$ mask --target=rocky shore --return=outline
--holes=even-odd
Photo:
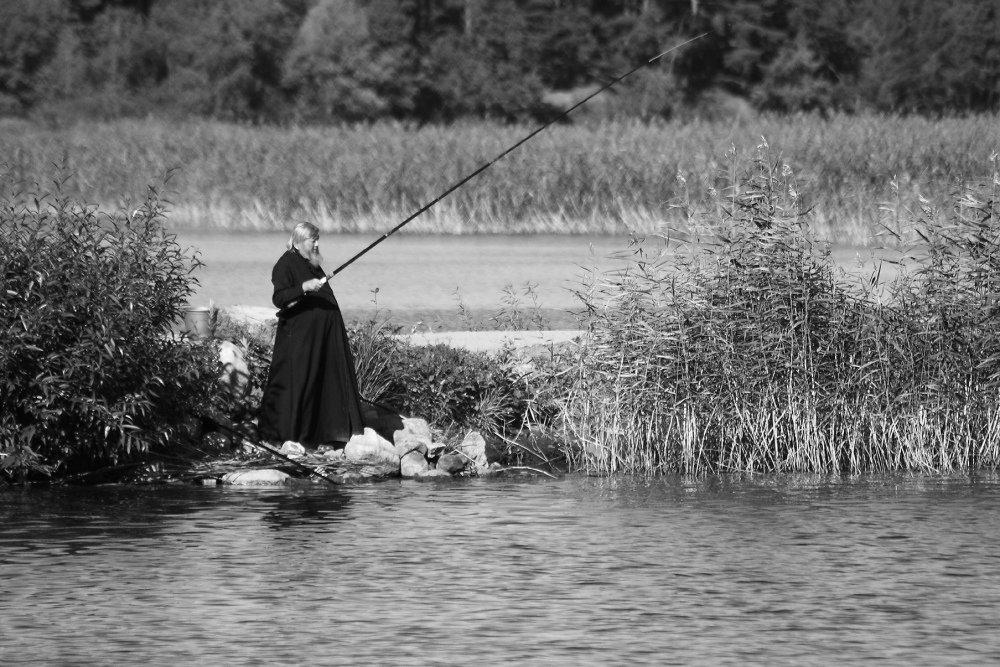
[[[419,480],[496,475],[512,469],[503,466],[503,448],[516,448],[532,465],[516,466],[517,470],[548,474],[560,467],[555,463],[562,455],[558,440],[546,434],[526,433],[507,443],[489,443],[478,431],[469,431],[460,442],[444,443],[425,420],[417,417],[402,417],[382,406],[365,402],[365,423],[370,426],[341,448],[322,447],[313,450],[291,441],[283,443],[261,443],[251,436],[253,424],[235,425],[219,414],[217,422],[207,432],[194,434],[208,450],[219,453],[195,465],[185,477],[203,485],[267,486],[291,484],[305,480],[322,483],[346,484],[398,477]],[[583,333],[578,331],[486,331],[482,332],[440,332],[407,334],[408,341],[415,345],[443,344],[483,352],[498,351],[506,347],[519,351],[529,363],[534,350],[554,345],[573,344]],[[227,340],[217,340],[216,344],[223,372],[220,378],[221,390],[244,397],[248,390],[249,369],[239,346]],[[271,309],[251,309],[236,307],[225,311],[230,318],[263,323],[274,313]]]
[[[403,418],[391,442],[372,428],[366,428],[364,434],[355,435],[343,448],[324,447],[311,451],[294,442],[284,442],[280,448],[248,440],[241,442],[243,456],[217,458],[201,464],[192,470],[192,480],[203,485],[272,486],[286,485],[301,481],[339,485],[401,477],[420,481],[459,477],[490,477],[514,470],[552,476],[553,462],[559,455],[556,440],[527,437],[517,444],[527,449],[535,448],[538,465],[550,468],[524,466],[505,468],[496,460],[498,452],[476,431],[470,431],[459,444],[450,446],[436,441],[427,422],[418,418]]]

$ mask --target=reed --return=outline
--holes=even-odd
[[[879,221],[878,204],[890,198],[894,178],[902,204],[917,209],[920,197],[944,207],[951,192],[978,172],[990,146],[1000,145],[1000,123],[995,115],[941,120],[873,116],[867,117],[763,116],[732,121],[652,124],[612,123],[552,127],[435,206],[405,229],[412,233],[647,233],[684,220],[674,202],[691,196],[702,208],[713,203],[704,193],[727,186],[725,152],[751,153],[762,135],[770,139],[772,151],[795,170],[801,191],[809,193],[814,233],[837,243],[867,244]],[[478,124],[416,127],[388,124],[328,128],[247,126],[198,121],[177,123],[132,120],[48,128],[14,120],[0,123],[0,155],[20,181],[45,183],[53,161],[74,171],[73,192],[102,207],[117,208],[123,198],[142,201],[151,182],[170,203],[173,226],[248,231],[286,229],[292,220],[311,219],[327,232],[379,233],[386,230],[525,135],[531,128]]]
[[[1000,161],[994,151],[986,179],[963,186],[950,210],[943,212],[924,200],[916,211],[904,208],[898,197],[883,207],[883,221],[907,262],[892,283],[846,273],[831,260],[828,246],[816,240],[794,173],[765,142],[748,161],[730,153],[732,181],[706,210],[695,214],[691,201],[679,204],[689,215],[685,230],[696,230],[687,242],[655,246],[636,238],[627,268],[615,274],[593,276],[579,293],[590,315],[590,344],[575,369],[573,386],[558,399],[568,440],[579,442],[578,465],[596,472],[685,473],[791,471],[824,473],[995,468],[1000,462],[1000,342],[996,324],[1000,291],[1000,231],[997,226]],[[912,238],[895,231],[895,225],[912,230]]]

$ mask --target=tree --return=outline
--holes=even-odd
[[[6,0],[0,7],[0,114],[22,112],[38,101],[40,85],[39,76],[56,54],[61,26],[67,22],[67,16],[63,4],[58,0]]]
[[[378,58],[370,37],[368,14],[352,0],[321,0],[309,12],[300,28],[286,60],[284,81],[294,92],[297,110],[305,118],[326,121],[372,119],[386,114],[390,108],[385,90],[391,83],[391,63],[384,57]]]

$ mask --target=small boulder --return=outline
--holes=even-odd
[[[393,439],[397,453],[400,457],[408,452],[417,450],[426,455],[432,443],[431,429],[425,420],[416,418],[404,418],[402,422],[402,428],[394,432]]]
[[[429,450],[430,440],[417,436],[405,430],[399,430],[394,433],[394,448],[398,456],[401,457],[410,452],[417,452],[425,456]]]
[[[422,454],[417,451],[411,451],[400,458],[400,473],[402,477],[414,477],[430,469],[430,466]]]
[[[400,472],[400,462],[398,458],[394,461],[369,461],[357,471],[364,479],[379,479],[398,476]]]
[[[339,461],[344,460],[345,456],[344,448],[330,448],[323,451],[317,451],[317,456],[324,458],[331,461]]]
[[[459,446],[459,450],[471,461],[478,467],[486,467],[488,463],[486,452],[486,443],[481,434],[475,431],[471,431]]]
[[[280,453],[293,458],[303,456],[306,454],[305,447],[298,443],[293,441],[285,441],[280,449]]]
[[[249,369],[244,357],[242,350],[230,341],[223,340],[219,344],[219,359],[224,369],[220,379],[221,383],[227,386],[232,395],[237,398],[244,398],[250,390],[250,378]]]
[[[414,479],[418,480],[422,480],[438,478],[452,478],[451,474],[444,470],[438,469],[430,469],[414,476]]]
[[[392,444],[380,436],[372,428],[365,428],[363,434],[353,436],[344,449],[345,458],[350,461],[371,461],[399,464],[399,458]]]
[[[426,438],[427,440],[431,440],[432,436],[430,427],[426,420],[419,418],[405,418],[402,420],[404,429],[416,436]]]
[[[242,486],[278,486],[287,484],[291,478],[288,474],[278,470],[272,469],[259,469],[257,470],[251,470],[226,473],[222,479],[223,484],[237,485]]]
[[[449,473],[449,474],[461,472],[465,466],[465,459],[461,455],[455,454],[445,454],[440,456],[436,466],[438,470],[443,470]]]

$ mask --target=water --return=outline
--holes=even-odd
[[[646,480],[569,477],[561,479],[469,480],[438,484],[395,481],[350,488],[308,486],[283,489],[104,487],[0,490],[0,665],[208,664],[571,665],[960,665],[1000,663],[1000,477],[989,475],[977,478],[906,476],[835,480],[804,476]]]
[[[422,318],[429,323],[438,318],[453,320],[459,311],[460,302],[480,320],[503,307],[506,287],[510,285],[525,311],[534,307],[524,285],[533,285],[539,309],[546,317],[558,319],[556,328],[574,319],[568,314],[581,306],[573,291],[579,289],[586,268],[605,270],[621,264],[608,259],[608,255],[628,247],[626,239],[557,235],[531,236],[451,236],[397,235],[389,238],[337,276],[331,284],[348,319],[368,317],[377,307],[399,321],[412,322]],[[261,233],[254,234],[185,232],[177,236],[182,246],[199,249],[204,266],[194,273],[201,284],[192,304],[271,306],[270,271],[285,247],[287,234]],[[325,270],[333,270],[375,240],[369,236],[328,234],[320,238]]]
[[[533,284],[539,313],[548,320],[550,328],[575,328],[582,301],[574,294],[583,288],[582,279],[590,270],[611,271],[624,265],[612,256],[629,250],[625,237],[548,235],[516,236],[444,236],[400,234],[390,237],[335,278],[332,285],[347,319],[369,317],[377,307],[402,326],[421,322],[429,328],[449,328],[455,325],[461,301],[477,322],[486,322],[505,305],[505,287],[511,286],[523,312],[534,312],[534,304],[525,292],[525,284]],[[286,233],[236,233],[187,231],[177,234],[182,247],[199,249],[204,266],[194,273],[201,284],[191,304],[271,306],[270,268],[285,249]],[[320,237],[325,269],[330,272],[375,240],[370,236],[326,234]],[[857,257],[868,254],[861,249],[837,248],[834,259],[846,268],[857,271]],[[882,276],[885,281],[896,271],[886,264]],[[871,272],[870,260],[863,271]]]

